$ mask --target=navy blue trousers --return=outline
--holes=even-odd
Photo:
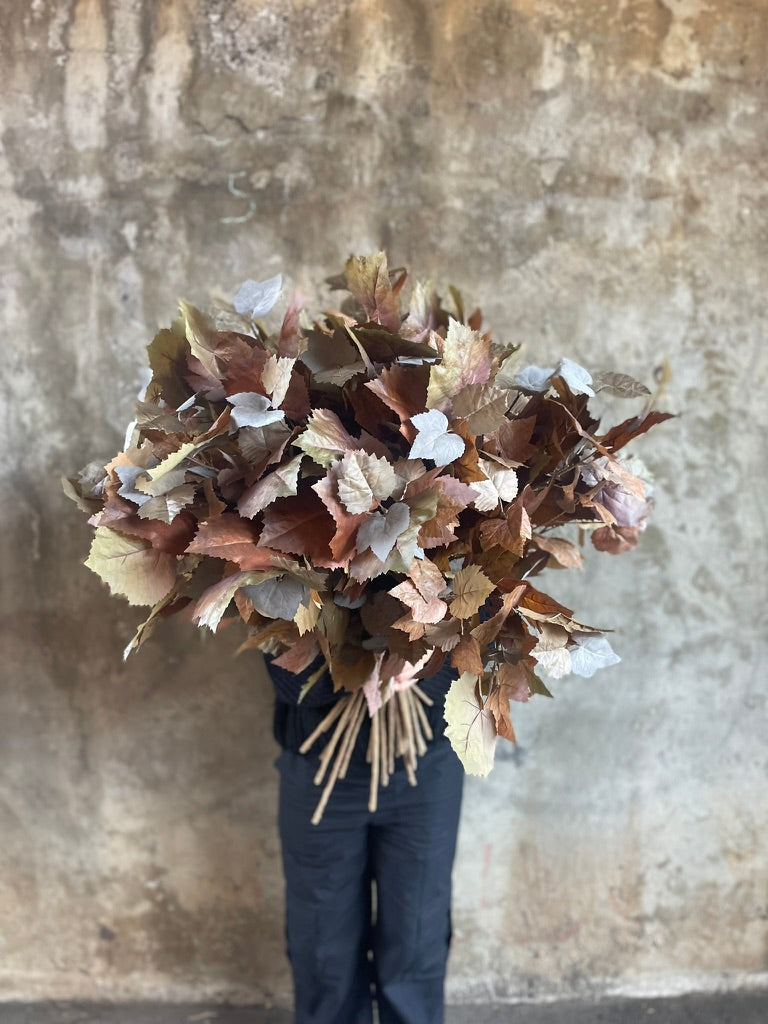
[[[410,786],[401,768],[379,792],[377,812],[368,812],[369,778],[367,770],[337,782],[321,822],[315,826],[309,822],[322,788],[312,784],[317,760],[286,751],[279,756],[280,784],[279,822],[286,887],[286,938],[294,982],[296,1024],[371,1024],[375,999],[381,1024],[442,1024],[444,1017],[444,980],[451,933],[451,871],[454,858],[464,772],[448,741],[440,737],[419,762],[417,787]]]

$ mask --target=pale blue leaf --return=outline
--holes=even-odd
[[[595,393],[592,387],[593,379],[590,373],[578,363],[565,357],[561,360],[555,373],[563,379],[573,394],[583,394],[594,397]]]
[[[515,377],[515,386],[523,390],[534,392],[542,393],[548,390],[551,378],[555,372],[554,368],[544,368],[534,365],[529,365],[521,370]]]
[[[269,618],[278,618],[290,621],[294,619],[300,604],[310,602],[310,592],[307,586],[287,576],[280,578],[270,579],[258,584],[242,587],[243,591],[251,601],[256,611]]]
[[[245,281],[239,288],[234,297],[234,306],[237,312],[254,320],[264,316],[272,309],[279,298],[282,290],[282,275],[278,275],[260,282],[252,280]]]
[[[597,670],[620,662],[621,658],[614,652],[606,638],[600,635],[590,635],[582,637],[575,637],[576,645],[569,648],[571,656],[571,671],[583,677],[592,677]]]
[[[411,421],[418,431],[408,456],[409,459],[424,458],[434,461],[436,466],[444,466],[461,457],[464,452],[465,444],[463,439],[448,430],[449,422],[444,413],[437,409],[430,409],[429,411],[412,416]]]
[[[369,548],[383,563],[387,559],[399,536],[408,528],[410,521],[410,509],[406,504],[397,502],[390,506],[384,514],[376,512],[369,515],[359,528],[357,536],[357,548],[360,553]]]
[[[227,397],[227,401],[233,406],[232,419],[238,427],[261,427],[284,419],[284,414],[282,410],[276,410],[272,408],[268,399],[264,396],[254,392],[242,392]]]

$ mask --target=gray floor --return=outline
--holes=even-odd
[[[592,1003],[572,1002],[547,1005],[493,1005],[454,1007],[447,1011],[445,1024],[768,1024],[768,992],[756,993],[735,993],[713,996],[689,996],[668,1000],[612,1000]],[[112,1005],[63,1003],[37,1004],[0,1003],[0,1024],[291,1024],[291,1016],[288,1012],[254,1007],[214,1007],[209,1005],[133,1004]]]

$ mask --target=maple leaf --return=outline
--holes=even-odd
[[[505,466],[486,458],[478,458],[479,467],[485,475],[486,479],[472,482],[469,486],[478,494],[473,503],[475,508],[481,511],[491,511],[497,508],[501,501],[511,502],[516,496],[518,491],[518,480],[514,469]]]
[[[108,585],[111,592],[126,597],[131,605],[155,605],[171,591],[176,581],[176,557],[166,552],[155,549],[143,538],[119,533],[106,526],[99,526],[96,530],[88,557],[85,564]]]
[[[429,409],[449,410],[456,395],[469,385],[487,383],[491,372],[492,358],[489,338],[451,318],[445,340],[442,345],[442,360],[431,367],[427,397],[427,405]]]
[[[348,451],[358,450],[360,446],[359,441],[353,438],[346,430],[336,414],[328,409],[321,408],[313,410],[306,428],[292,443],[310,456],[314,461],[327,468],[342,454]]]
[[[510,507],[505,518],[487,520],[480,524],[480,532],[484,542],[488,546],[497,545],[521,557],[524,552],[526,542],[531,538],[532,530],[529,515],[523,503],[518,498]]]
[[[296,498],[278,498],[265,509],[263,528],[260,540],[262,544],[273,547],[281,551],[303,555],[310,559],[317,565],[326,565],[331,555],[330,544],[335,532],[334,521],[318,495],[309,487],[300,487]]]
[[[450,604],[451,614],[458,618],[465,619],[475,615],[488,597],[495,589],[495,584],[491,582],[477,565],[473,564],[459,570],[454,578],[453,585],[454,597]]]
[[[223,616],[237,591],[246,586],[255,585],[279,575],[279,570],[272,569],[264,571],[242,571],[231,574],[212,586],[208,587],[199,597],[192,610],[192,618],[200,626],[207,626],[212,632],[216,632]]]
[[[280,556],[278,552],[262,545],[259,541],[258,532],[251,522],[232,512],[223,513],[201,524],[194,539],[186,549],[188,553],[193,553],[234,562],[242,569],[264,569],[272,567],[275,558]]]
[[[445,734],[468,774],[487,776],[493,767],[497,734],[493,713],[484,706],[477,694],[477,676],[464,672],[452,684],[446,696],[444,716],[447,723]]]
[[[437,466],[444,466],[457,459],[461,456],[465,448],[463,439],[449,430],[449,422],[445,414],[435,408],[411,417],[411,423],[417,430],[417,435],[411,447],[409,459],[425,458],[434,461]]]
[[[374,504],[391,496],[397,485],[398,479],[392,466],[386,459],[360,451],[346,452],[337,468],[337,483],[339,499],[348,511],[353,514],[368,512]]]
[[[368,256],[352,257],[347,263],[345,269],[346,286],[363,309],[370,320],[379,323],[389,331],[397,333],[400,326],[400,312],[398,299],[393,291],[388,271],[386,254],[382,251]]]
[[[147,347],[148,361],[153,374],[152,381],[157,393],[174,409],[185,402],[189,396],[189,390],[184,381],[187,359],[190,350],[185,333],[185,324],[183,318],[177,318],[170,327],[159,331]]]
[[[216,358],[216,352],[223,340],[211,319],[184,300],[180,300],[179,305],[184,325],[186,339],[192,354],[199,362],[206,373],[215,379],[219,379],[219,369]]]
[[[513,396],[509,390],[483,384],[472,384],[463,388],[453,399],[453,414],[466,420],[469,431],[474,435],[482,435],[491,434],[506,422],[506,413]]]
[[[401,502],[396,502],[384,510],[368,514],[360,525],[357,535],[357,546],[360,553],[369,548],[383,563],[387,559],[398,539],[410,525],[410,511],[409,506]]]
[[[501,684],[493,687],[485,703],[485,707],[493,716],[498,735],[512,742],[517,743],[511,718],[509,705],[511,686]],[[527,693],[527,679],[525,685]],[[524,672],[520,672],[524,676]]]
[[[249,279],[241,284],[234,297],[233,304],[236,311],[252,320],[258,319],[265,316],[274,306],[280,297],[282,290],[282,275],[279,274],[268,279],[259,282]]]
[[[559,564],[566,568],[582,568],[584,563],[583,555],[573,543],[562,538],[550,537],[538,534],[532,534],[532,539],[536,546],[550,555]]]
[[[511,463],[521,465],[527,462],[537,451],[537,447],[529,442],[537,421],[535,416],[509,419],[501,425],[495,435],[501,455]]]
[[[458,643],[451,651],[451,664],[459,673],[469,673],[478,677],[482,675],[484,666],[481,648],[476,638],[470,634],[465,634],[460,639]]]
[[[269,424],[284,421],[284,415],[282,410],[272,408],[269,399],[260,394],[252,392],[243,392],[227,396],[227,400],[233,407],[232,418],[238,427],[263,427]]]
[[[251,518],[261,511],[279,497],[288,497],[297,493],[299,471],[304,454],[300,454],[291,459],[244,491],[238,502],[238,510],[241,516]]]
[[[335,527],[330,543],[331,556],[338,565],[347,565],[357,552],[358,530],[367,522],[367,517],[363,514],[352,515],[337,498],[338,483],[337,474],[338,463],[322,479],[312,485],[313,490],[317,493],[333,518]]]

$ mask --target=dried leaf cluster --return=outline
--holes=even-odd
[[[363,690],[371,715],[396,691],[434,673],[447,657],[460,676],[445,701],[449,737],[468,771],[484,774],[491,768],[497,735],[514,740],[509,703],[549,692],[536,671],[558,678],[572,671],[585,676],[618,660],[602,632],[575,620],[570,611],[529,582],[544,567],[580,567],[582,551],[559,531],[576,522],[599,550],[620,553],[634,546],[648,516],[648,485],[618,450],[670,414],[645,410],[601,434],[587,404],[598,388],[631,398],[649,394],[645,387],[622,373],[593,376],[570,359],[550,368],[523,366],[518,348],[494,345],[477,311],[465,317],[461,296],[452,289],[454,309],[448,312],[431,284],[416,283],[403,310],[405,271],[388,269],[385,253],[352,258],[331,285],[347,293],[340,307],[312,320],[295,296],[276,331],[262,323],[280,295],[280,279],[246,283],[215,321],[183,301],[179,318],[147,346],[152,378],[137,408],[129,445],[102,469],[91,466],[64,485],[97,528],[86,564],[131,604],[152,606],[125,653],[139,647],[160,618],[180,612],[213,631],[238,618],[250,629],[243,647],[269,652],[287,670],[301,673],[321,654],[337,689]]]

